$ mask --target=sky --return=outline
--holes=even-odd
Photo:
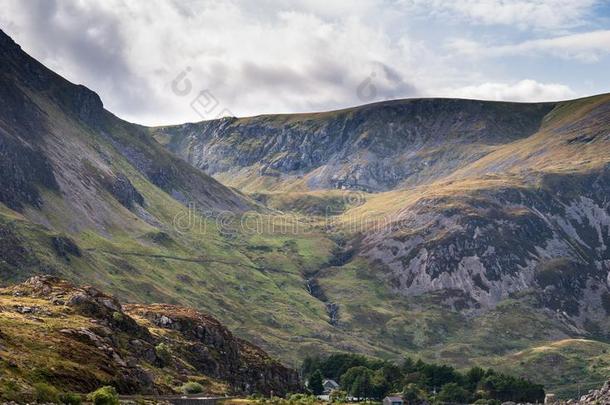
[[[516,101],[552,101],[610,92],[610,0],[248,0],[123,0],[0,0],[0,28],[13,38],[26,52],[69,80],[89,87],[100,95],[106,108],[126,120],[147,125],[175,124],[227,116],[245,116],[272,113],[324,111],[390,99],[420,97],[453,97]]]

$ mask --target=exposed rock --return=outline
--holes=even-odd
[[[69,254],[77,257],[81,257],[81,252],[76,243],[71,239],[67,237],[63,236],[55,236],[51,238],[52,244],[57,254],[62,257],[69,259]]]
[[[192,309],[170,305],[155,304],[153,305],[129,305],[125,308],[130,315],[146,319],[155,326],[179,332],[179,336],[164,335],[164,341],[181,357],[201,373],[223,380],[229,381],[232,387],[242,393],[262,392],[268,394],[272,391],[279,395],[298,390],[300,386],[299,378],[296,372],[285,367],[271,358],[260,348],[234,336],[216,319]]]
[[[577,403],[580,404],[587,404],[606,405],[610,404],[610,381],[607,381],[600,389],[596,390],[592,390],[587,394],[581,397]]]
[[[213,175],[236,174],[245,169],[252,169],[252,176],[274,177],[279,182],[305,176],[311,189],[325,188],[382,191],[392,189],[406,180],[417,183],[417,177],[423,174],[438,176],[481,157],[482,153],[473,149],[462,149],[466,144],[481,143],[492,145],[511,141],[530,135],[539,128],[542,118],[553,108],[553,104],[524,105],[461,100],[420,99],[388,101],[335,112],[317,114],[266,116],[241,119],[222,119],[162,128],[157,131],[171,138],[167,146],[192,164]]]
[[[115,198],[124,206],[129,209],[133,208],[134,204],[142,206],[144,205],[144,199],[125,175],[119,173],[111,182],[109,189]]]
[[[151,341],[152,337],[146,328],[139,325],[130,317],[123,312],[120,302],[115,298],[105,294],[90,286],[79,288],[65,281],[53,276],[36,276],[10,289],[14,293],[18,293],[22,296],[31,296],[46,299],[55,304],[60,300],[81,315],[93,318],[104,325],[126,332],[145,340]]]
[[[111,384],[122,394],[142,394],[171,393],[172,389],[154,378],[150,371],[152,367],[178,381],[185,381],[195,374],[226,383],[232,392],[241,394],[260,393],[268,394],[272,391],[278,394],[297,391],[300,387],[298,374],[272,359],[261,349],[233,335],[216,319],[189,308],[169,305],[128,305],[124,311],[119,301],[91,287],[77,287],[63,280],[49,276],[35,276],[21,284],[0,291],[0,295],[7,294],[17,301],[24,298],[48,301],[54,305],[59,301],[66,303],[63,308],[46,309],[41,306],[15,304],[14,311],[30,318],[35,314],[43,322],[45,317],[54,317],[54,325],[75,316],[90,320],[89,326],[58,327],[52,341],[64,341],[57,349],[65,361],[89,361],[95,372],[90,375],[76,375],[70,370],[55,369],[49,371],[55,383],[73,390],[92,390],[97,386]],[[99,373],[104,373],[108,376],[104,380]],[[167,361],[168,355],[175,360]],[[158,332],[159,328],[164,329],[163,333]]]
[[[554,394],[547,394],[547,397],[545,399],[545,405],[590,405],[610,405],[610,379],[599,389],[590,391],[586,394],[582,396],[578,399],[560,400],[556,399]]]
[[[383,269],[383,276],[396,292],[407,295],[419,295],[435,291],[462,291],[467,299],[465,308],[452,307],[461,311],[475,311],[492,308],[501,301],[516,294],[537,290],[536,298],[541,306],[565,315],[569,323],[575,323],[583,330],[589,328],[586,322],[608,322],[602,305],[610,287],[607,281],[610,270],[610,209],[601,196],[610,194],[610,165],[603,173],[594,175],[555,177],[543,188],[536,190],[506,188],[482,191],[475,194],[421,200],[403,212],[385,227],[368,233],[363,242],[363,248],[360,253]],[[572,190],[576,187],[583,189],[570,194],[559,195],[569,181]]]

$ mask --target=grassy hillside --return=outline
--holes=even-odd
[[[164,303],[191,306],[216,316],[238,336],[246,338],[292,365],[307,355],[344,350],[390,359],[409,354],[430,360],[441,359],[462,367],[502,360],[567,338],[608,339],[608,204],[608,114],[610,95],[554,104],[489,103],[459,100],[399,101],[323,114],[252,117],[167,128],[146,128],[122,121],[105,110],[96,93],[66,81],[23,53],[8,37],[0,34],[0,166],[0,279],[3,286],[22,281],[34,274],[52,274],[82,284],[92,284],[132,304]],[[580,379],[585,383],[596,383],[600,373],[592,368],[542,367],[556,388]],[[179,153],[188,141],[199,169],[173,155],[152,139],[151,132]],[[242,190],[230,189],[203,172],[210,172]],[[590,357],[603,356],[604,343],[592,347]],[[509,363],[516,373],[528,371],[526,363]],[[218,131],[226,131],[213,142],[208,139]]]

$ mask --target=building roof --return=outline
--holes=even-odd
[[[401,401],[402,403],[403,399],[401,397],[397,396],[387,396],[386,398],[390,400],[391,401]]]
[[[323,380],[323,385],[330,384],[330,385],[335,387],[339,387],[339,384],[334,380],[330,379],[327,379]]]

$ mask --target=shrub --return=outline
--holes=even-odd
[[[33,385],[35,398],[37,402],[42,403],[55,403],[59,402],[60,395],[60,391],[54,387],[48,384],[44,383],[37,383]]]
[[[347,392],[343,390],[336,390],[332,391],[329,398],[331,402],[343,403],[347,402]]]
[[[203,392],[203,386],[200,384],[196,382],[188,382],[183,385],[181,389],[183,393],[188,394],[197,394]]]
[[[309,405],[313,404],[318,400],[315,396],[298,393],[299,394],[293,394],[289,396],[287,400],[288,404],[295,405],[293,404],[300,405]],[[281,402],[286,403],[286,400]]]
[[[4,401],[21,402],[26,402],[23,397],[23,393],[16,381],[11,379],[12,380],[0,381],[0,402]]]
[[[172,354],[171,350],[167,344],[163,343],[159,343],[155,348],[155,353],[156,351],[157,356],[161,362],[161,366],[163,367],[171,364],[172,358]]]
[[[483,398],[476,400],[474,403],[474,405],[501,405],[501,401],[494,399],[484,399]]]
[[[124,320],[125,319],[123,314],[119,312],[116,311],[112,313],[112,317],[114,321],[118,323],[122,323]]]
[[[119,405],[119,400],[118,395],[114,387],[110,386],[104,386],[89,394],[87,399],[95,405]]]
[[[80,395],[75,393],[64,393],[60,395],[60,401],[62,404],[69,405],[79,405],[82,403],[82,399]]]

